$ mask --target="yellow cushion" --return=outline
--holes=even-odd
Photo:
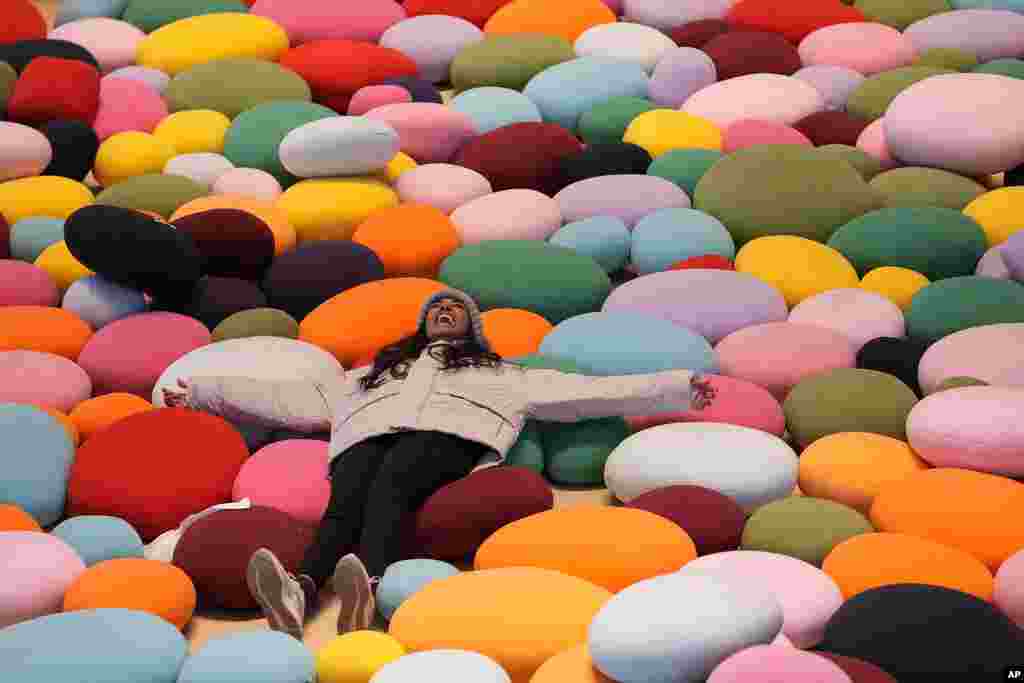
[[[647,511],[633,508],[590,505],[579,505],[534,514],[500,528],[479,547],[474,560],[475,569],[485,569],[524,566],[552,569],[583,579],[616,593],[636,582],[678,570],[697,556],[695,544],[681,527],[668,519]],[[634,551],[622,552],[623,539],[628,539]]]
[[[404,204],[396,207],[382,209],[372,214],[357,227],[351,239],[371,249],[381,259],[387,276],[413,276],[436,278],[441,264],[445,259],[460,247],[460,238],[454,223],[443,211],[427,204]]]
[[[177,155],[176,149],[164,140],[149,133],[130,131],[116,134],[108,138],[100,145],[94,165],[94,174],[98,182],[106,188],[128,179],[143,175],[161,173],[168,161]]]
[[[389,632],[411,652],[435,649],[461,649],[480,653],[493,659],[509,673],[513,683],[526,683],[541,665],[556,654],[586,642],[589,624],[612,594],[605,589],[584,580],[551,570],[521,567],[468,572],[431,582],[400,605],[390,621]]]
[[[811,296],[834,289],[857,287],[859,280],[855,267],[838,251],[818,242],[806,238],[789,235],[777,235],[757,238],[744,245],[737,254],[734,262],[736,271],[752,275],[773,285],[782,293],[788,306],[792,307]]]
[[[34,265],[46,271],[61,290],[65,290],[78,279],[91,276],[95,274],[72,255],[65,241],[61,240],[46,247],[34,261]]]
[[[417,163],[412,157],[400,151],[387,165],[383,172],[389,182],[394,182],[403,173],[417,167]]]
[[[362,177],[358,178],[335,178],[304,180],[297,183],[284,192],[277,200],[277,207],[284,211],[295,229],[299,242],[322,240],[350,240],[358,225],[379,210],[396,206],[399,202],[398,196],[390,186],[378,179]]]
[[[551,658],[541,666],[530,680],[530,683],[615,683],[595,668],[594,668],[587,645],[583,644],[570,649]]]
[[[969,216],[979,223],[985,233],[989,247],[1004,243],[1015,232],[1024,229],[1024,186],[1012,186],[996,189],[977,197],[963,209],[963,213]]]
[[[930,284],[930,280],[921,273],[908,268],[887,266],[876,268],[866,273],[859,284],[860,288],[880,295],[888,299],[905,311],[909,308],[911,301],[916,293]]]
[[[645,149],[654,158],[674,149],[690,149],[694,148],[714,150],[721,150],[723,135],[721,129],[710,120],[672,109],[655,109],[641,114],[632,120],[625,132],[623,142],[635,144]]]
[[[345,634],[334,639],[316,653],[316,670],[318,683],[368,683],[377,671],[407,653],[401,643],[389,635],[373,631],[357,631]]]
[[[194,153],[214,153],[219,154],[223,151],[226,134],[231,125],[231,120],[221,112],[210,110],[188,110],[174,113],[162,120],[153,132],[154,136],[173,147],[179,155]]]
[[[235,209],[247,212],[261,219],[270,229],[274,237],[275,245],[275,256],[295,248],[296,233],[286,213],[271,202],[235,195],[223,195],[213,195],[196,199],[180,206],[171,217],[172,222],[182,217],[205,211],[216,209]]]
[[[94,200],[94,194],[83,184],[67,178],[54,176],[37,176],[0,183],[0,211],[10,225],[29,217],[41,216],[65,219],[80,208],[92,204]]]

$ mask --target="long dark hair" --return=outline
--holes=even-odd
[[[409,368],[431,342],[423,328],[416,333],[380,350],[375,357],[371,371],[359,380],[363,392],[379,386],[388,380],[384,373],[390,371],[391,378],[404,379],[408,374]],[[432,356],[443,363],[442,370],[448,370],[472,367],[500,368],[504,360],[500,355],[484,349],[475,337],[469,336],[459,344],[441,345],[429,350]]]

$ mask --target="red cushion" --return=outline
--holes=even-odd
[[[760,73],[791,75],[802,67],[802,60],[796,48],[780,35],[766,32],[741,30],[723,34],[712,39],[700,48],[711,58],[715,65],[719,80]]]
[[[252,609],[258,607],[249,592],[246,582],[246,571],[250,556],[262,546],[270,549],[290,573],[297,574],[306,551],[313,541],[316,527],[298,520],[283,512],[269,507],[254,506],[243,510],[219,510],[197,521],[186,530],[176,545],[172,562],[190,576],[203,603],[227,609]]]
[[[559,164],[565,158],[578,154],[583,148],[582,143],[568,130],[555,123],[523,122],[501,127],[471,140],[462,147],[453,163],[475,170],[486,177],[490,181],[494,191],[523,188],[530,189],[552,195],[562,189],[564,175]]]
[[[808,34],[822,27],[843,23],[852,23],[869,21],[860,11],[853,7],[842,4],[839,0],[820,0],[813,2],[802,0],[742,0],[733,5],[726,18],[734,27],[779,33],[795,46]]]
[[[418,75],[418,67],[413,60],[399,51],[369,43],[346,40],[333,39],[310,42],[286,51],[279,60],[281,65],[296,72],[310,84],[315,97],[319,100],[339,95],[351,95],[363,87],[379,83],[391,78]]]
[[[88,514],[117,516],[126,520],[148,541],[166,531],[177,527],[187,516],[231,499],[233,483],[249,453],[244,439],[234,427],[221,418],[202,412],[178,408],[166,408],[131,415],[95,434],[78,450],[70,472],[67,505],[68,516]]]
[[[842,111],[822,111],[809,115],[794,124],[794,128],[804,134],[816,146],[836,144],[855,146],[860,135],[870,122]]]
[[[47,24],[43,15],[31,0],[3,0],[0,16],[0,44],[12,43],[24,40],[34,40],[45,39],[47,34]]]
[[[730,259],[714,254],[693,257],[674,263],[668,270],[706,269],[735,270],[734,265]]]
[[[716,491],[695,485],[677,485],[654,490],[633,499],[625,506],[641,509],[665,517],[683,528],[694,542],[699,555],[738,549],[746,519],[744,509],[730,498]]]
[[[511,0],[407,0],[404,5],[408,16],[429,15],[443,15],[459,17],[471,22],[482,28],[488,19]]]
[[[15,83],[8,105],[8,115],[11,120],[21,123],[41,125],[53,120],[77,120],[91,125],[95,119],[99,108],[100,72],[94,67],[79,60],[46,57],[37,57],[27,65]]]
[[[440,489],[429,498],[416,514],[413,544],[420,557],[426,556],[444,560],[461,560],[474,554],[483,541],[501,527],[531,515],[552,509],[554,502],[553,492],[544,477],[532,469],[515,466],[499,466],[478,471]]]

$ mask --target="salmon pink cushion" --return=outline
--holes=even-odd
[[[315,439],[287,439],[264,447],[255,453],[246,461],[234,483],[233,496],[236,501],[248,497],[254,505],[269,507],[284,512],[301,521],[318,525],[326,508],[330,495],[330,483],[328,479],[328,443]]]

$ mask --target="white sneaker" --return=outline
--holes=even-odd
[[[305,611],[305,594],[299,582],[287,572],[281,563],[271,551],[262,547],[253,554],[247,567],[247,582],[250,592],[261,608],[272,630],[286,632],[302,642]]]
[[[366,630],[372,624],[376,608],[372,583],[364,565],[354,554],[348,554],[339,560],[332,578],[332,587],[342,602],[337,624],[337,632],[340,636],[351,631]]]

